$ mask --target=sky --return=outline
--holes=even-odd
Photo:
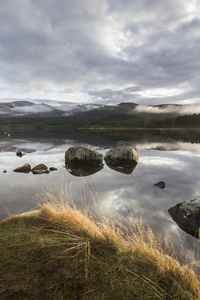
[[[200,105],[200,0],[75,0],[1,0],[0,5],[0,101],[5,102],[17,100],[28,100],[37,103],[45,103],[60,104],[64,101],[71,103],[88,103],[117,104],[121,102],[133,102],[144,105],[170,103]]]

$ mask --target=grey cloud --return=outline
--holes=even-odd
[[[135,23],[135,21],[143,21],[141,22],[155,21],[158,23],[163,20],[165,21],[172,20],[178,17],[184,17],[187,6],[187,1],[176,0],[174,1],[167,1],[151,0],[153,1],[143,0],[139,1],[135,0],[106,0],[109,6],[108,11],[112,13],[119,13],[124,15],[124,19],[128,18],[129,22]]]
[[[118,90],[116,90],[107,89],[100,91],[90,92],[91,95],[95,95],[96,97],[100,97],[102,100],[109,101],[112,103],[124,102],[129,101],[138,100],[139,96],[135,93],[142,90],[140,87],[135,86],[131,86],[124,89]]]
[[[130,110],[130,114],[134,112],[143,113],[160,114],[175,113],[183,115],[198,113],[200,113],[200,106],[184,105],[186,106],[180,107],[181,106],[174,107],[174,105],[169,105],[168,107],[160,109],[159,107],[146,106],[138,105],[133,112],[131,111]]]
[[[102,100],[117,102],[137,99],[142,103],[147,102],[151,104],[151,99],[139,96],[132,90],[123,87],[139,86],[144,90],[150,88],[172,88],[187,82],[190,91],[182,90],[182,97],[178,95],[169,99],[164,97],[162,102],[181,101],[190,92],[190,97],[196,97],[200,92],[199,83],[199,73],[200,65],[199,60],[200,46],[199,31],[200,23],[197,16],[192,16],[188,8],[188,1],[177,0],[173,1],[144,0],[140,1],[120,0],[88,0],[84,1],[54,0],[35,1],[31,0],[16,0],[14,4],[12,0],[7,0],[0,8],[0,64],[1,72],[0,81],[5,85],[3,97],[8,89],[12,90],[32,92],[34,97],[34,91],[38,90],[45,94],[50,86],[54,86],[60,101],[62,94],[60,90],[74,92],[84,92],[88,97],[92,96],[93,103],[98,95]],[[154,99],[155,103],[162,100]]]

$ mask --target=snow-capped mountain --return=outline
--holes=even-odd
[[[40,114],[38,115],[45,114],[55,114],[57,111],[57,109],[49,105],[43,104],[37,104],[27,101],[13,101],[15,102],[1,103],[0,104],[0,115],[20,116],[27,115],[31,115]]]
[[[6,116],[13,116],[34,115],[71,115],[88,111],[103,107],[103,105],[98,104],[94,104],[72,105],[66,104],[59,106],[53,106],[45,104],[36,104],[29,101],[13,101],[15,102],[10,102],[6,103],[0,102],[0,114],[1,116],[5,115]]]
[[[116,105],[87,104],[77,105],[70,103],[64,102],[64,104],[57,106],[48,105],[43,103],[39,104],[34,103],[29,101],[16,101],[12,102],[0,102],[0,116],[41,116],[46,116],[61,115],[66,116],[85,113],[86,114],[94,117],[101,118],[109,116],[115,114],[127,114],[135,116],[148,118],[153,119],[160,119],[170,117],[175,117],[181,115],[187,115],[191,114],[200,113],[200,106],[188,105],[165,104],[159,105],[141,105],[134,103],[129,103],[123,102]]]

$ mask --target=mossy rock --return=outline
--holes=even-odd
[[[82,164],[86,165],[97,166],[101,164],[103,159],[103,155],[97,151],[88,147],[82,146],[73,146],[75,147],[70,147],[65,153],[65,164],[70,166],[71,165],[82,165]]]
[[[121,146],[123,147],[119,147],[111,149],[106,153],[104,158],[107,164],[114,166],[121,166],[125,167],[134,166],[138,163],[139,157],[134,147],[130,146]]]

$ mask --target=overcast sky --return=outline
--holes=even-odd
[[[200,104],[200,0],[39,0],[1,0],[0,5],[0,101],[27,99],[37,102],[42,101],[48,103],[49,100],[64,101],[80,103],[94,103],[116,104],[124,101],[145,104],[178,103],[183,104]]]

